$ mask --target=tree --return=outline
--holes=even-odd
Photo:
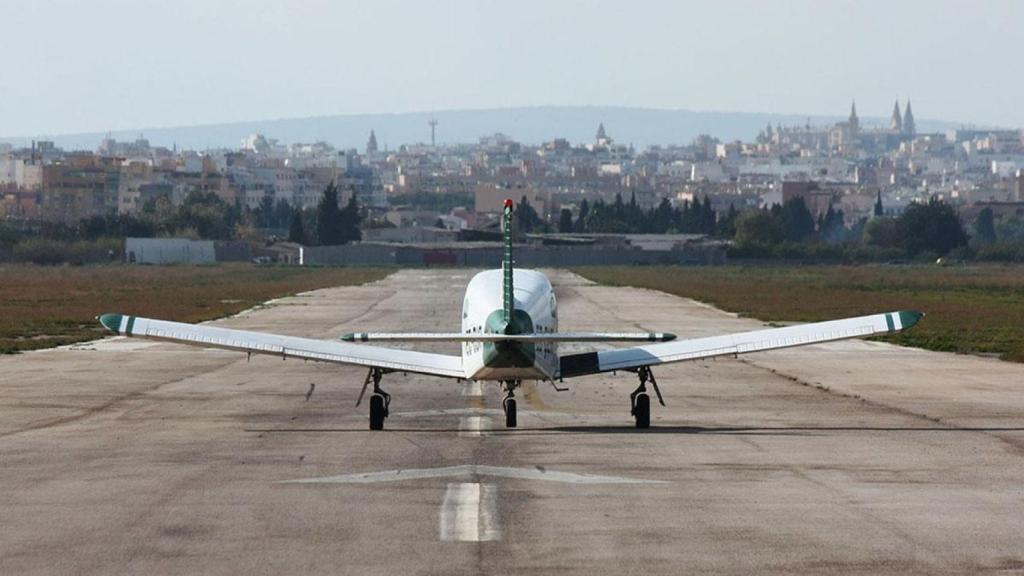
[[[300,244],[305,244],[305,231],[303,223],[303,216],[302,211],[298,209],[294,209],[291,214],[291,219],[289,227],[289,232],[288,241]]]
[[[362,215],[354,189],[345,208],[341,211],[340,240],[342,245],[361,240],[361,232],[360,227],[362,220]]]
[[[521,233],[531,233],[542,228],[542,222],[539,216],[524,194],[515,210],[515,217],[516,229]]]
[[[630,200],[626,208],[625,220],[630,231],[635,233],[650,232],[644,228],[649,226],[649,222],[645,222],[642,211],[636,199],[636,194],[635,190],[631,190]]]
[[[240,212],[237,207],[230,206],[214,193],[195,190],[187,195],[178,210],[173,227],[179,233],[188,230],[194,230],[199,237],[204,239],[225,240],[230,239],[234,236],[235,227],[239,220]]]
[[[912,257],[928,250],[941,256],[958,247],[966,245],[968,239],[959,218],[957,211],[951,206],[934,197],[927,204],[910,204],[899,219],[904,248]]]
[[[674,219],[673,208],[668,198],[663,198],[657,207],[653,211],[649,219],[651,223],[652,230],[656,233],[666,233],[674,226]]]
[[[316,220],[317,244],[328,246],[342,244],[344,222],[342,220],[341,211],[338,207],[338,190],[333,181],[325,189],[317,207]]]
[[[844,215],[841,210],[835,211],[830,203],[826,212],[821,218],[821,222],[818,230],[820,239],[826,243],[833,244],[844,241],[846,237],[846,230],[844,224]]]
[[[711,201],[709,196],[705,195],[704,202],[700,209],[700,232],[707,234],[714,234],[717,219],[717,215],[712,206]]]
[[[1018,216],[1014,215],[1009,215],[1000,218],[997,227],[997,237],[1000,242],[1011,242],[1024,243],[1024,220]]]
[[[292,208],[289,202],[283,198],[276,201],[274,208],[274,214],[272,220],[274,228],[284,228],[290,225],[292,213]]]
[[[680,232],[693,234],[702,232],[702,221],[700,201],[697,198],[692,203],[684,200],[681,211],[680,219],[681,219],[679,230]]]
[[[728,212],[724,218],[718,221],[717,226],[717,233],[721,236],[727,238],[735,237],[736,231],[736,222],[738,217],[738,213],[734,203],[730,203]]]
[[[274,199],[272,194],[267,191],[261,199],[259,204],[255,211],[256,221],[257,228],[269,228],[273,226],[274,212]]]
[[[750,210],[737,217],[735,243],[742,249],[771,247],[781,242],[786,238],[781,222],[768,211],[764,210]]]
[[[561,208],[558,226],[558,232],[564,234],[573,232],[573,222],[571,209],[566,208]]]
[[[781,221],[786,241],[801,242],[813,236],[815,231],[815,221],[803,198],[793,198],[784,203],[781,210]]]
[[[866,222],[864,226],[863,237],[863,243],[884,248],[898,248],[902,247],[902,236],[900,226],[896,219],[882,216],[874,218]]]
[[[583,199],[581,203],[579,213],[576,221],[574,225],[574,231],[578,233],[582,233],[587,231],[587,221],[590,211],[590,206],[587,200]]]
[[[993,210],[989,207],[985,207],[979,214],[975,224],[975,231],[977,241],[982,244],[990,244],[996,242],[996,234]]]
[[[612,207],[611,218],[616,221],[623,222],[626,220],[626,208],[622,198],[621,193],[616,193]]]

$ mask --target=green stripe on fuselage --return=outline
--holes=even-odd
[[[886,313],[885,316],[887,327],[888,332],[895,332],[895,326],[893,318],[891,313]]]
[[[136,318],[135,316],[130,316],[127,324],[125,333],[128,337],[132,335],[134,325]]]

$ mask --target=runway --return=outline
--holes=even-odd
[[[505,430],[497,386],[392,373],[382,385],[394,397],[385,432],[368,431],[366,406],[354,407],[365,372],[360,369],[117,338],[67,348],[0,357],[0,574],[729,574],[943,574],[1024,572],[1024,365],[854,341],[655,368],[668,407],[652,406],[652,430],[634,430],[627,399],[637,377],[626,372],[566,380],[566,392],[529,382],[520,393],[519,429]],[[373,284],[312,292],[268,303],[217,325],[329,339],[352,331],[457,330],[464,288],[472,272],[457,270],[403,270]],[[549,271],[558,295],[562,330],[669,331],[681,338],[750,330],[764,325],[698,303],[652,291],[596,286],[566,271]],[[420,347],[455,354],[457,344]]]

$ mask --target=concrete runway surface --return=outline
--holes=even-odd
[[[856,341],[656,368],[669,407],[653,406],[652,430],[636,431],[629,415],[628,394],[637,384],[632,373],[567,380],[567,393],[531,383],[523,388],[518,430],[503,430],[498,387],[401,374],[385,376],[384,388],[395,396],[385,432],[369,432],[366,407],[353,407],[365,370],[140,341],[114,338],[78,346],[0,358],[0,574],[751,574],[943,574],[1024,572],[1024,365]],[[470,271],[407,269],[370,285],[317,291],[275,301],[217,324],[329,339],[348,331],[457,330],[462,296]],[[600,287],[562,271],[549,273],[558,290],[562,329],[672,331],[684,337],[748,330],[762,325],[694,302],[646,290]]]

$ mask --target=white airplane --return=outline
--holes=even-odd
[[[504,201],[504,248],[502,268],[477,273],[468,284],[463,304],[461,333],[356,333],[343,335],[340,341],[328,341],[158,320],[119,314],[104,314],[98,318],[107,329],[125,336],[308,360],[363,366],[369,369],[356,405],[360,404],[371,381],[374,386],[370,400],[370,430],[381,430],[389,413],[390,395],[380,387],[381,378],[387,373],[409,372],[463,380],[500,381],[506,394],[503,403],[507,427],[517,426],[515,390],[523,380],[554,381],[612,371],[636,372],[640,386],[630,394],[631,410],[637,429],[650,427],[650,400],[646,386],[650,382],[661,406],[665,406],[651,367],[670,363],[799,346],[897,332],[914,326],[924,314],[904,311],[710,337],[678,340],[670,333],[559,333],[557,303],[550,281],[539,271],[513,269],[512,244],[512,200]],[[461,356],[404,350],[361,344],[377,341],[458,342],[462,344]],[[643,345],[559,356],[559,342],[643,341]]]

